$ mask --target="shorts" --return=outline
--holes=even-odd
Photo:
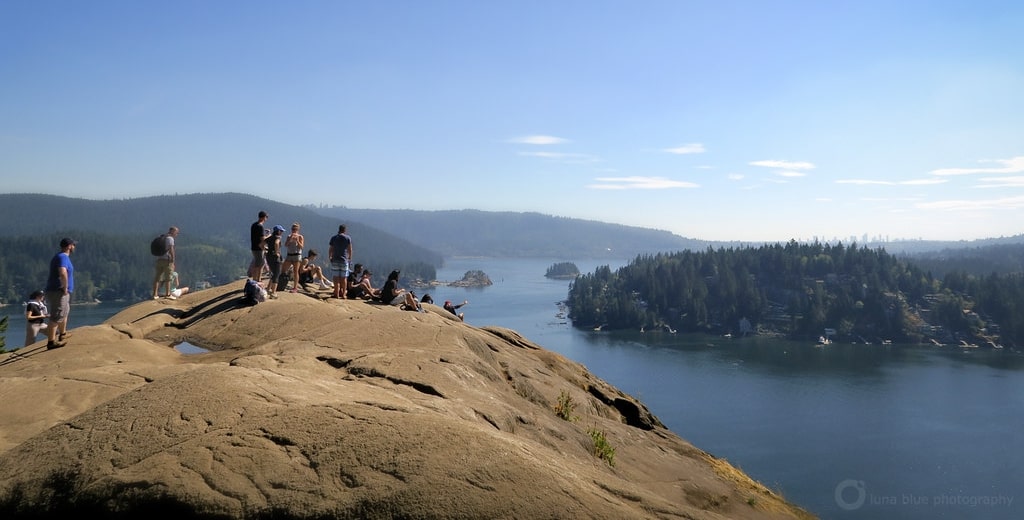
[[[252,253],[253,259],[252,263],[252,267],[262,269],[265,264],[266,266],[265,252],[261,250],[253,250]]]
[[[169,259],[159,258],[156,262],[156,266],[153,283],[170,282],[171,280],[171,276],[173,271],[171,267],[171,263]]]
[[[57,291],[46,291],[45,295],[47,307],[50,312],[49,323],[59,323],[66,320],[70,310],[70,294],[65,294],[62,289]]]
[[[49,326],[44,322],[32,323],[34,322],[28,322],[26,328],[26,334],[25,345],[26,347],[34,343],[39,334],[44,332]]]
[[[330,263],[330,267],[332,274],[333,278],[347,278],[349,274],[349,265],[347,260],[337,261],[333,259]]]

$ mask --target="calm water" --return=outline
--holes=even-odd
[[[962,518],[1015,519],[1024,517],[1024,356],[1000,352],[889,346],[839,345],[817,348],[812,345],[759,338],[736,339],[663,333],[577,331],[571,328],[555,303],[565,298],[568,282],[543,278],[547,266],[564,259],[512,260],[496,259],[455,259],[437,273],[440,280],[458,280],[467,270],[480,269],[490,276],[495,285],[485,288],[430,288],[436,302],[469,300],[465,320],[474,326],[497,325],[514,329],[538,344],[586,365],[593,373],[643,401],[668,427],[700,448],[725,459],[823,518],[904,519]],[[76,306],[72,313],[73,326],[100,322],[119,310],[119,305]],[[21,345],[24,327],[19,308],[5,307],[0,312],[15,312],[8,334],[9,348]],[[626,262],[574,261],[584,273],[607,263],[614,269]]]

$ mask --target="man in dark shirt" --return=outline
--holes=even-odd
[[[263,225],[269,217],[268,213],[262,210],[258,214],[258,220],[251,225],[250,234],[252,261],[249,270],[248,276],[258,282],[261,280],[263,269],[265,265],[265,244],[266,236]]]

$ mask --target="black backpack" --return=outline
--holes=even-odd
[[[162,234],[152,240],[151,245],[151,254],[154,256],[163,256],[168,253],[166,241],[167,234]]]

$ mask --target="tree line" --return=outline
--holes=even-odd
[[[817,338],[828,330],[840,338],[869,342],[889,340],[899,342],[994,342],[1015,346],[1024,344],[1024,279],[1020,273],[973,275],[961,270],[949,271],[941,280],[911,263],[888,254],[882,249],[790,241],[786,244],[771,244],[758,247],[723,248],[639,256],[630,263],[614,272],[606,266],[577,278],[570,286],[567,303],[574,326],[614,329],[666,329],[684,332],[741,333],[749,331],[781,334],[796,339]]]

